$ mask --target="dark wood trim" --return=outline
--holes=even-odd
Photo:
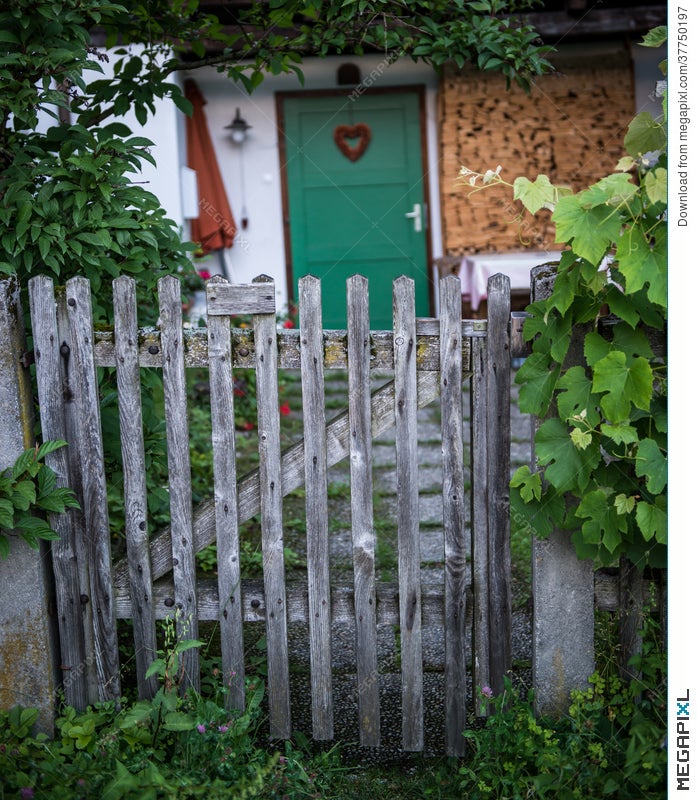
[[[356,88],[343,87],[334,89],[302,90],[283,91],[275,93],[279,156],[280,164],[284,246],[285,250],[286,280],[289,303],[295,303],[296,299],[293,283],[293,269],[290,230],[289,192],[286,167],[287,157],[285,138],[284,100],[295,98],[350,97]],[[426,213],[425,223],[426,263],[430,313],[435,314],[435,286],[431,267],[432,263],[431,210],[429,180],[427,121],[426,108],[426,86],[420,83],[365,89],[361,94],[371,95],[409,93],[418,95],[420,123],[420,141],[422,164],[421,168],[424,204]]]
[[[563,37],[564,41],[574,41],[588,37],[627,35],[639,37],[657,25],[666,25],[667,9],[665,4],[636,6],[630,8],[603,8],[595,6],[581,16],[570,14],[563,11],[543,11],[520,15],[516,15],[513,19],[532,25],[542,38],[554,44]]]

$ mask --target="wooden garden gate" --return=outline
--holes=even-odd
[[[65,699],[76,707],[121,696],[116,619],[132,618],[140,696],[152,696],[158,685],[145,674],[156,652],[156,620],[175,615],[181,634],[195,639],[199,620],[216,619],[220,626],[223,672],[230,677],[230,705],[240,709],[244,703],[243,624],[264,619],[267,633],[268,696],[271,738],[285,738],[291,734],[288,621],[303,621],[309,628],[314,738],[333,739],[331,623],[346,622],[355,626],[358,710],[361,744],[377,746],[380,741],[379,673],[376,652],[377,624],[400,625],[403,749],[423,750],[422,628],[436,619],[445,630],[445,718],[447,752],[463,753],[467,708],[467,664],[471,654],[473,686],[490,685],[498,692],[511,660],[511,616],[508,489],[510,466],[510,290],[508,277],[498,274],[489,281],[487,320],[462,321],[460,283],[453,275],[440,280],[440,319],[415,319],[413,281],[403,277],[394,281],[394,330],[369,331],[367,280],[357,275],[347,281],[348,331],[322,330],[320,282],[311,276],[301,280],[299,290],[300,330],[277,330],[274,283],[263,277],[248,285],[232,285],[217,277],[207,283],[207,327],[184,327],[179,280],[170,276],[159,280],[159,327],[138,329],[134,282],[126,276],[114,281],[114,330],[93,330],[89,281],[76,277],[57,289],[47,276],[31,279],[29,289],[43,439],[66,439],[70,445],[46,458],[62,483],[76,489],[83,509],[52,520],[60,535],[53,551]],[[445,578],[441,586],[421,585],[417,473],[417,408],[441,398]],[[171,523],[167,530],[149,533],[139,371],[149,367],[163,370]],[[393,425],[396,431],[398,530],[398,588],[376,581],[371,461],[372,438]],[[124,470],[127,558],[112,564],[97,371],[100,366],[116,368]],[[209,369],[215,482],[212,499],[192,509],[185,371],[189,366]],[[330,586],[326,469],[346,457],[350,465],[354,585]],[[260,467],[241,479],[236,471],[233,369],[256,368]],[[284,574],[282,496],[304,483],[306,492],[307,580],[304,586],[287,585]],[[281,453],[279,429],[278,369],[301,369],[305,439]],[[247,584],[240,575],[239,524],[259,513],[263,556],[263,585]],[[342,369],[348,374],[348,408],[333,419],[325,421],[324,371]],[[471,491],[465,493],[462,385],[471,381]],[[196,577],[196,552],[217,542],[217,586]],[[184,655],[188,685],[199,687],[199,653],[193,648]],[[377,370],[394,372],[392,382],[372,392],[371,377]],[[252,314],[252,330],[230,327],[232,314]],[[472,654],[468,653],[467,596],[472,596]],[[466,528],[465,503],[471,503],[471,531]]]

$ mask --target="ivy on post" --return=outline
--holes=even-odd
[[[667,222],[666,81],[657,82],[657,94],[663,97],[663,114],[658,119],[643,111],[629,124],[624,141],[626,153],[612,173],[579,192],[553,185],[547,176],[518,177],[510,184],[501,177],[502,166],[479,173],[463,166],[459,177],[476,192],[490,185],[506,185],[528,213],[551,210],[558,244],[565,245],[554,275],[539,276],[524,328],[524,338],[531,342],[531,353],[517,374],[521,410],[543,420],[535,434],[534,460],[537,468],[521,467],[511,481],[512,524],[534,533],[533,589],[535,596],[536,662],[543,646],[552,657],[552,673],[536,677],[539,710],[562,711],[567,703],[560,690],[578,668],[578,681],[592,673],[592,630],[570,633],[583,615],[592,620],[592,566],[616,567],[621,573],[621,594],[625,600],[620,629],[621,669],[631,677],[627,662],[638,651],[642,598],[640,577],[646,567],[665,568],[667,537],[667,404],[665,339],[667,316]],[[641,44],[658,47],[666,40],[666,28],[655,28]],[[572,614],[564,611],[567,596],[583,596],[582,607]],[[548,634],[542,640],[542,614]],[[569,651],[569,637],[580,640]]]

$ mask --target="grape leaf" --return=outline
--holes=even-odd
[[[542,465],[546,465],[545,479],[560,492],[586,488],[592,469],[598,464],[600,457],[598,445],[592,445],[582,452],[576,448],[571,438],[571,431],[557,418],[550,418],[540,427],[535,437],[537,457]]]
[[[648,198],[651,203],[667,203],[667,191],[668,187],[667,172],[665,168],[659,167],[645,176],[644,184]]]
[[[645,540],[649,541],[654,537],[658,543],[667,544],[668,530],[666,507],[666,498],[663,496],[657,496],[653,505],[645,501],[641,501],[637,504],[636,513],[637,524]]]
[[[528,356],[516,375],[516,383],[522,383],[519,394],[519,404],[521,411],[539,416],[545,413],[549,405],[561,369],[558,365],[552,369],[549,357],[540,353],[533,353]]]
[[[601,400],[601,407],[611,423],[621,422],[629,417],[632,403],[638,408],[649,410],[651,401],[653,374],[648,361],[644,358],[632,358],[628,364],[626,354],[621,351],[613,351],[595,364],[592,387],[594,392],[605,393]]]
[[[667,460],[654,439],[643,439],[638,446],[636,456],[636,474],[647,478],[647,489],[654,494],[660,494],[666,487],[668,476],[668,469]]]
[[[558,380],[558,387],[560,391],[556,398],[558,411],[561,418],[568,421],[572,418],[585,412],[585,417],[590,426],[595,427],[601,420],[596,408],[599,398],[593,396],[591,380],[587,377],[584,367],[573,366]]]
[[[631,293],[641,290],[645,284],[649,284],[648,299],[665,308],[667,304],[667,229],[662,227],[656,230],[654,238],[649,243],[642,231],[629,231],[620,238],[617,245],[616,263],[625,280],[627,293]]]
[[[602,544],[610,553],[614,552],[622,540],[622,534],[628,530],[625,515],[619,516],[615,507],[609,504],[608,490],[599,489],[585,494],[575,513],[577,517],[585,520],[582,525],[582,533],[585,541],[592,544]]]
[[[588,208],[604,205],[616,206],[628,201],[638,190],[638,186],[631,182],[631,176],[625,173],[615,173],[605,177],[577,195],[582,205]]]
[[[528,464],[518,468],[511,479],[510,486],[519,489],[521,497],[526,504],[534,499],[540,501],[542,488],[540,474],[536,472],[531,472]]]
[[[589,431],[585,431],[576,427],[571,432],[571,439],[575,447],[579,450],[585,450],[592,442],[592,435]]]
[[[607,291],[606,298],[610,312],[623,320],[633,327],[640,321],[641,316],[634,301],[634,296],[629,297],[616,286],[610,286]]]
[[[556,189],[551,183],[546,175],[538,175],[534,182],[524,177],[520,177],[516,178],[513,185],[514,191],[514,200],[520,200],[528,211],[533,215],[543,208],[554,210],[557,198]]]
[[[628,514],[632,512],[636,504],[636,500],[634,496],[630,495],[628,497],[625,493],[621,493],[615,496],[614,506],[618,514]]]
[[[560,198],[551,219],[556,225],[556,242],[571,242],[574,253],[594,264],[598,264],[605,254],[609,246],[619,238],[622,224],[621,215],[604,205],[585,209],[577,194]]]
[[[648,112],[644,111],[639,113],[630,123],[624,141],[625,150],[631,155],[637,157],[647,153],[665,148],[666,144],[666,135],[665,128]]]
[[[556,528],[560,526],[563,520],[565,511],[565,504],[563,496],[555,492],[553,488],[548,488],[538,501],[534,497],[528,502],[522,500],[520,487],[513,487],[510,496],[510,511],[512,532],[520,531],[527,535],[532,534],[539,539],[544,539]]]
[[[612,346],[610,342],[594,330],[586,335],[584,342],[584,355],[589,366],[594,367],[599,361],[607,356],[612,350]]]
[[[623,421],[618,423],[611,425],[605,423],[601,424],[600,428],[601,434],[607,437],[617,444],[630,444],[638,441],[638,434],[636,428],[626,421]]]

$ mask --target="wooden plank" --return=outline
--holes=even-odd
[[[262,282],[250,284],[234,284],[215,282],[208,282],[207,287],[207,310],[208,316],[225,316],[241,314],[275,314],[276,308],[275,288],[273,282]]]
[[[85,649],[84,671],[87,683],[88,703],[94,703],[99,701],[99,681],[96,668],[93,613],[93,605],[89,602],[90,592],[90,584],[84,508],[83,463],[80,451],[80,432],[81,426],[79,396],[80,388],[74,353],[74,337],[69,319],[65,285],[55,290],[58,339],[61,343],[60,351],[61,355],[62,386],[65,399],[63,409],[67,441],[74,444],[68,448],[69,471],[71,486],[75,487],[81,509],[80,514],[75,516],[77,544],[77,558]]]
[[[632,658],[642,652],[642,638],[641,631],[643,624],[644,594],[644,584],[642,572],[625,556],[621,556],[619,566],[619,608],[618,623],[619,657],[620,674],[627,680],[638,678],[640,673],[636,668],[629,663]]]
[[[397,582],[376,582],[376,621],[378,625],[394,626],[399,624],[399,588]],[[241,592],[244,622],[265,622],[267,607],[262,580],[242,580]],[[354,585],[336,585],[332,587],[331,623],[352,627],[355,623]],[[422,584],[422,625],[442,626],[444,622],[444,584]],[[287,583],[286,592],[289,624],[309,625],[310,618],[307,582]],[[198,608],[200,620],[215,621],[219,618],[219,599],[217,581],[213,578],[201,578],[197,583]],[[173,581],[168,578],[155,582],[153,600],[157,619],[164,619],[171,615],[174,593]],[[130,619],[131,607],[128,587],[116,590],[117,618]],[[467,606],[467,615],[471,616],[471,601]],[[472,591],[468,586],[468,598]]]
[[[446,733],[446,750],[449,756],[463,756],[465,751],[464,731],[466,727],[467,709],[467,632],[466,619],[467,561],[464,474],[464,452],[461,343],[461,288],[459,278],[448,276],[440,280],[441,316],[441,416],[443,514],[445,561],[445,630],[446,652],[445,675]]]
[[[489,511],[487,497],[489,455],[487,441],[488,436],[486,411],[487,405],[487,340],[478,340],[472,342],[473,372],[470,384],[470,415],[471,437],[470,441],[471,475],[472,556],[473,622],[472,644],[473,650],[473,687],[476,715],[485,717],[489,711],[489,705],[480,695],[482,688],[491,686],[489,651],[489,587],[488,574],[489,552]]]
[[[439,340],[437,319],[419,318],[417,322],[417,370],[439,371]],[[185,366],[189,368],[208,366],[207,333],[206,328],[187,328],[183,334]],[[324,369],[347,369],[346,330],[325,330],[323,334],[324,342]],[[162,368],[163,360],[159,330],[154,328],[140,328],[138,340],[139,361],[142,367]],[[393,335],[391,331],[372,331],[371,336],[371,370],[393,370]],[[253,330],[236,328],[232,330],[233,368],[253,368],[255,356]],[[300,369],[300,335],[298,330],[282,330],[278,336],[278,361],[281,369]],[[98,366],[114,367],[116,362],[112,330],[100,330],[95,333],[95,351]],[[465,371],[469,369],[470,338],[486,338],[486,320],[463,321],[463,360]]]
[[[234,404],[230,326],[230,318],[208,315],[208,342],[214,481],[214,495],[218,582],[218,595],[225,600],[217,616],[220,627],[223,677],[229,692],[225,700],[228,707],[241,710],[245,709],[244,664],[244,646],[242,616],[239,532],[237,514],[237,485]],[[208,285],[209,292],[223,278],[213,277]]]
[[[63,689],[67,704],[82,710],[89,704],[85,668],[86,661],[77,555],[79,528],[73,524],[78,514],[76,509],[63,514],[49,516],[52,527],[60,536],[51,545],[55,583],[56,613],[59,632]],[[43,441],[67,439],[63,410],[64,394],[57,388],[63,386],[60,349],[62,343],[58,336],[53,281],[46,276],[38,276],[31,279],[28,284],[35,357],[38,399],[41,410],[41,427]],[[62,448],[46,456],[45,462],[56,474],[58,487],[71,486],[67,448]]]
[[[125,531],[133,612],[133,630],[139,698],[152,698],[158,690],[157,676],[145,677],[148,668],[157,655],[155,618],[152,603],[152,581],[148,539],[148,519],[146,473],[142,419],[141,389],[137,347],[137,309],[135,281],[127,276],[122,276],[113,282],[113,296],[115,331],[116,368],[124,484]]]
[[[375,598],[375,537],[373,519],[371,406],[370,399],[370,348],[367,279],[356,274],[347,280],[349,432],[351,499],[357,652],[357,681],[359,708],[359,736],[361,746],[380,746],[380,712],[377,657],[377,640]]]
[[[111,552],[105,469],[101,428],[100,405],[96,369],[93,356],[93,328],[90,283],[86,278],[76,277],[67,282],[66,293],[69,321],[72,335],[78,392],[76,397],[80,424],[80,458],[82,462],[83,505],[94,641],[99,700],[119,700],[121,696],[118,650],[111,571]]]
[[[489,510],[489,640],[491,687],[497,695],[504,691],[504,677],[512,665],[512,613],[510,535],[510,343],[509,325],[510,315],[510,277],[498,274],[489,278],[487,292],[488,314],[487,361],[487,420],[488,478],[487,482]]]
[[[416,378],[416,345],[414,281],[403,276],[393,282],[396,457],[398,549],[398,569],[400,592],[400,633],[402,688],[402,746],[405,751],[421,751],[424,745],[423,726],[423,679],[421,615],[421,567],[419,531],[419,499]]]
[[[180,282],[172,276],[166,276],[158,280],[159,306],[161,325],[161,344],[163,356],[163,381],[169,480],[171,526],[171,553],[175,592],[175,613],[177,636],[184,640],[198,639],[198,618],[196,598],[196,567],[193,537],[193,522],[189,442],[185,372],[182,344],[182,316]],[[183,691],[192,686],[198,692],[200,685],[199,656],[198,648],[191,648],[182,654],[183,675],[180,685]]]
[[[372,433],[373,438],[394,426],[394,383],[389,383],[373,393],[371,401]],[[349,454],[349,425],[348,412],[342,412],[327,427],[327,466],[333,466]],[[303,484],[305,451],[302,441],[287,449],[282,456],[283,492],[287,494]],[[238,486],[238,518],[240,523],[259,513],[259,471],[255,470],[240,480]],[[197,552],[215,541],[215,512],[213,500],[207,500],[199,505],[194,516],[194,543]],[[169,528],[154,536],[150,544],[151,559],[154,581],[172,569],[172,555]],[[439,394],[438,372],[420,372],[417,378],[418,406],[422,408],[432,402]],[[114,579],[116,585],[123,586],[128,582],[128,565],[124,560],[115,566]]]
[[[275,313],[256,314],[253,319],[256,347],[257,402],[258,427],[260,511],[264,582],[265,593],[270,607],[266,620],[268,684],[268,695],[271,739],[289,738],[291,733],[289,672],[283,542],[283,527],[282,480]],[[273,295],[273,281],[263,276],[256,280],[264,283]]]
[[[327,444],[325,410],[324,369],[320,281],[311,275],[299,280],[299,299],[302,389],[305,462],[307,561],[313,737],[318,740],[333,740],[333,711],[331,645],[331,594],[329,560],[329,539],[327,481]]]

